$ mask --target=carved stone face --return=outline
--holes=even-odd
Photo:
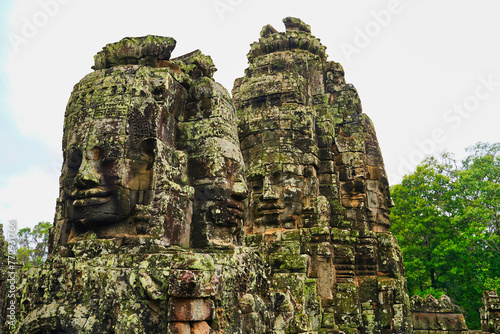
[[[191,240],[194,247],[205,247],[209,245],[220,246],[236,245],[241,243],[243,221],[246,213],[246,205],[247,189],[245,173],[245,166],[238,138],[236,113],[230,96],[226,89],[219,84],[205,78],[197,80],[190,90],[185,112],[186,116],[178,123],[177,140],[177,147],[188,154],[188,172],[190,185],[195,189],[194,196]]]
[[[314,203],[313,199],[316,192],[317,179],[315,171],[315,167],[300,164],[292,165],[287,164],[280,168],[273,166],[267,166],[265,175],[259,174],[250,177],[248,181],[251,194],[250,198],[251,218],[255,226],[266,226],[266,228],[297,228],[301,227],[305,216],[314,213]]]
[[[245,150],[244,154],[249,170],[248,182],[250,191],[249,212],[249,220],[251,228],[247,233],[261,233],[270,228],[284,228],[291,229],[303,227],[305,222],[315,212],[314,199],[318,195],[317,160],[318,147],[312,110],[297,106],[295,107],[271,108],[267,110],[267,117],[249,116],[247,128],[254,132],[244,139]],[[263,151],[254,153],[254,146],[260,146]]]
[[[264,225],[268,227],[278,227],[282,224],[286,226],[291,225],[295,226],[295,224],[302,212],[302,193],[304,180],[302,176],[292,172],[284,172],[281,170],[277,170],[265,175],[257,175],[249,180],[249,186],[252,192],[250,203],[252,219],[255,225]]]
[[[97,120],[85,121],[77,124],[78,130],[69,133],[64,151],[64,157],[63,174],[61,178],[62,184],[67,193],[66,204],[66,214],[69,221],[78,221],[90,226],[101,226],[127,220],[133,214],[134,208],[137,204],[145,204],[149,201],[151,185],[151,166],[153,159],[152,149],[146,141],[140,143],[136,149],[130,136],[125,134],[127,124],[124,118],[102,118]]]
[[[226,169],[227,176],[215,179],[213,183],[197,187],[196,196],[197,203],[202,207],[204,207],[209,216],[217,226],[241,226],[244,215],[244,201],[247,196],[247,187],[242,173],[234,168],[234,162],[227,162]]]
[[[213,240],[218,240],[223,243],[232,243],[237,242],[239,232],[243,223],[245,211],[245,201],[248,193],[241,153],[238,147],[232,142],[218,138],[213,146],[219,154],[215,155],[206,155],[190,158],[189,167],[195,192],[193,224],[201,229],[208,228],[211,232],[200,233],[203,235],[200,240],[204,240],[206,234],[210,234]],[[202,231],[197,231],[195,226],[194,239],[200,239],[196,235]]]

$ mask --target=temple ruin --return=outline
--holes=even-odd
[[[450,306],[449,300],[410,299],[408,295],[401,252],[390,230],[389,212],[392,205],[386,171],[372,121],[363,111],[356,89],[345,81],[342,65],[327,59],[326,48],[311,33],[311,27],[297,18],[284,18],[285,32],[280,32],[270,25],[263,27],[259,40],[251,45],[244,77],[236,80],[231,94],[212,78],[216,68],[211,58],[198,50],[176,58],[169,57],[176,44],[174,38],[155,36],[125,39],[105,46],[95,57],[94,70],[75,85],[64,114],[63,161],[55,221],[50,237],[49,258],[42,266],[26,273],[19,287],[19,316],[16,328],[7,329],[13,333],[169,333],[173,334],[228,333],[256,334],[315,333],[414,333],[424,334],[467,331],[463,317]],[[496,297],[488,295],[484,330],[498,327]]]

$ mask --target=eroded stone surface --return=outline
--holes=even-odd
[[[341,64],[326,60],[325,48],[311,33],[310,27],[298,19],[285,18],[286,32],[279,32],[271,26],[263,27],[259,41],[252,44],[248,57],[249,65],[244,77],[236,80],[233,90],[233,99],[238,110],[240,143],[247,168],[249,195],[248,218],[245,225],[248,243],[268,255],[274,282],[272,292],[274,299],[280,301],[274,333],[297,333],[336,330],[352,333],[411,332],[411,317],[405,284],[401,253],[396,240],[389,232],[389,210],[391,203],[386,173],[372,122],[362,111],[359,97],[354,87],[346,82]],[[306,282],[313,287],[314,295],[307,293]]]
[[[220,254],[207,254],[188,252],[177,253],[172,251],[152,254],[94,254],[92,258],[80,257],[65,257],[58,254],[52,256],[49,264],[30,273],[23,285],[24,295],[30,297],[23,300],[23,322],[20,332],[37,333],[41,330],[59,330],[65,333],[103,333],[107,332],[126,333],[166,333],[168,329],[181,331],[193,328],[203,333],[210,327],[222,334],[227,329],[236,332],[239,327],[238,299],[242,294],[258,295],[260,289],[265,289],[265,277],[257,275],[265,269],[252,265],[259,262],[252,258],[249,251]],[[175,296],[178,285],[179,272],[184,273],[184,282],[189,285],[191,281],[207,289],[187,289],[182,291],[182,296]],[[248,264],[245,270],[257,273],[252,280],[242,272],[239,266],[242,262]],[[185,278],[192,271],[197,271],[197,277]],[[261,307],[266,303],[261,300]]]
[[[110,68],[119,65],[147,65],[153,67],[159,67],[164,66],[165,60],[169,61],[172,50],[175,48],[176,42],[173,38],[159,36],[150,35],[140,38],[131,37],[122,39],[120,42],[106,45],[94,58],[95,62],[94,69],[99,70]]]
[[[500,333],[500,299],[495,291],[485,291],[483,295],[483,307],[481,310],[481,328],[483,332],[494,333]]]
[[[251,296],[257,301],[255,322],[266,328],[274,321],[269,296],[266,265],[253,250],[243,247],[242,229],[247,192],[244,165],[237,134],[236,112],[228,92],[211,78],[215,68],[211,58],[198,51],[168,60],[175,41],[169,38],[147,36],[143,38],[129,38],[107,46],[96,57],[95,71],[84,78],[75,86],[66,110],[63,143],[64,159],[55,225],[50,241],[51,256],[45,264],[26,275],[20,286],[22,305],[19,333],[59,332],[64,333],[192,333],[237,332],[241,326],[240,296]]]
[[[363,112],[357,90],[345,81],[341,64],[327,60],[326,49],[311,33],[311,27],[297,18],[285,18],[285,33],[266,25],[248,54],[249,66],[244,77],[236,80],[232,96],[211,77],[216,69],[211,58],[198,50],[170,60],[175,41],[168,37],[150,36],[126,39],[107,46],[95,56],[95,69],[75,86],[66,110],[63,144],[64,161],[55,223],[50,240],[50,257],[44,265],[25,274],[19,290],[20,306],[18,333],[332,333],[412,333],[412,320],[400,248],[389,230],[390,196],[386,173],[372,122]],[[451,328],[462,320],[424,309],[417,312],[435,314],[430,318],[416,316],[427,327]]]
[[[185,89],[166,71],[138,65],[119,65],[106,70],[98,70],[86,76],[74,89],[66,110],[63,143],[63,153],[64,159],[61,177],[61,189],[57,210],[55,233],[52,246],[92,238],[136,238],[140,236],[152,236],[171,244],[189,247],[189,229],[193,196],[193,191],[187,181],[187,166],[185,154],[175,149],[175,135],[176,119],[182,112],[182,105],[186,97]],[[164,223],[164,216],[174,214],[176,218]]]
[[[411,308],[413,315],[414,333],[421,333],[431,331],[436,334],[443,333],[469,333],[463,314],[455,312],[455,308],[448,296],[443,295],[441,298],[437,299],[430,295],[429,295],[424,298],[417,296],[413,296],[411,299]]]

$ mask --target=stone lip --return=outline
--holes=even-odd
[[[158,61],[165,60],[169,60],[172,51],[176,45],[175,38],[151,35],[141,37],[127,37],[116,43],[107,44],[103,49],[94,56],[95,65],[91,68],[95,70],[100,70],[110,68],[119,65],[146,65],[154,67],[158,67]]]

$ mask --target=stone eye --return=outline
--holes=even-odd
[[[206,187],[205,187],[203,191],[205,196],[208,200],[212,200],[216,198],[218,194],[218,189],[214,187],[208,186]]]
[[[102,167],[104,167],[112,165],[117,159],[118,158],[112,157],[106,157],[102,159],[100,163]]]
[[[262,191],[263,187],[263,178],[258,178],[251,181],[250,180],[251,187],[254,192],[258,192]]]

